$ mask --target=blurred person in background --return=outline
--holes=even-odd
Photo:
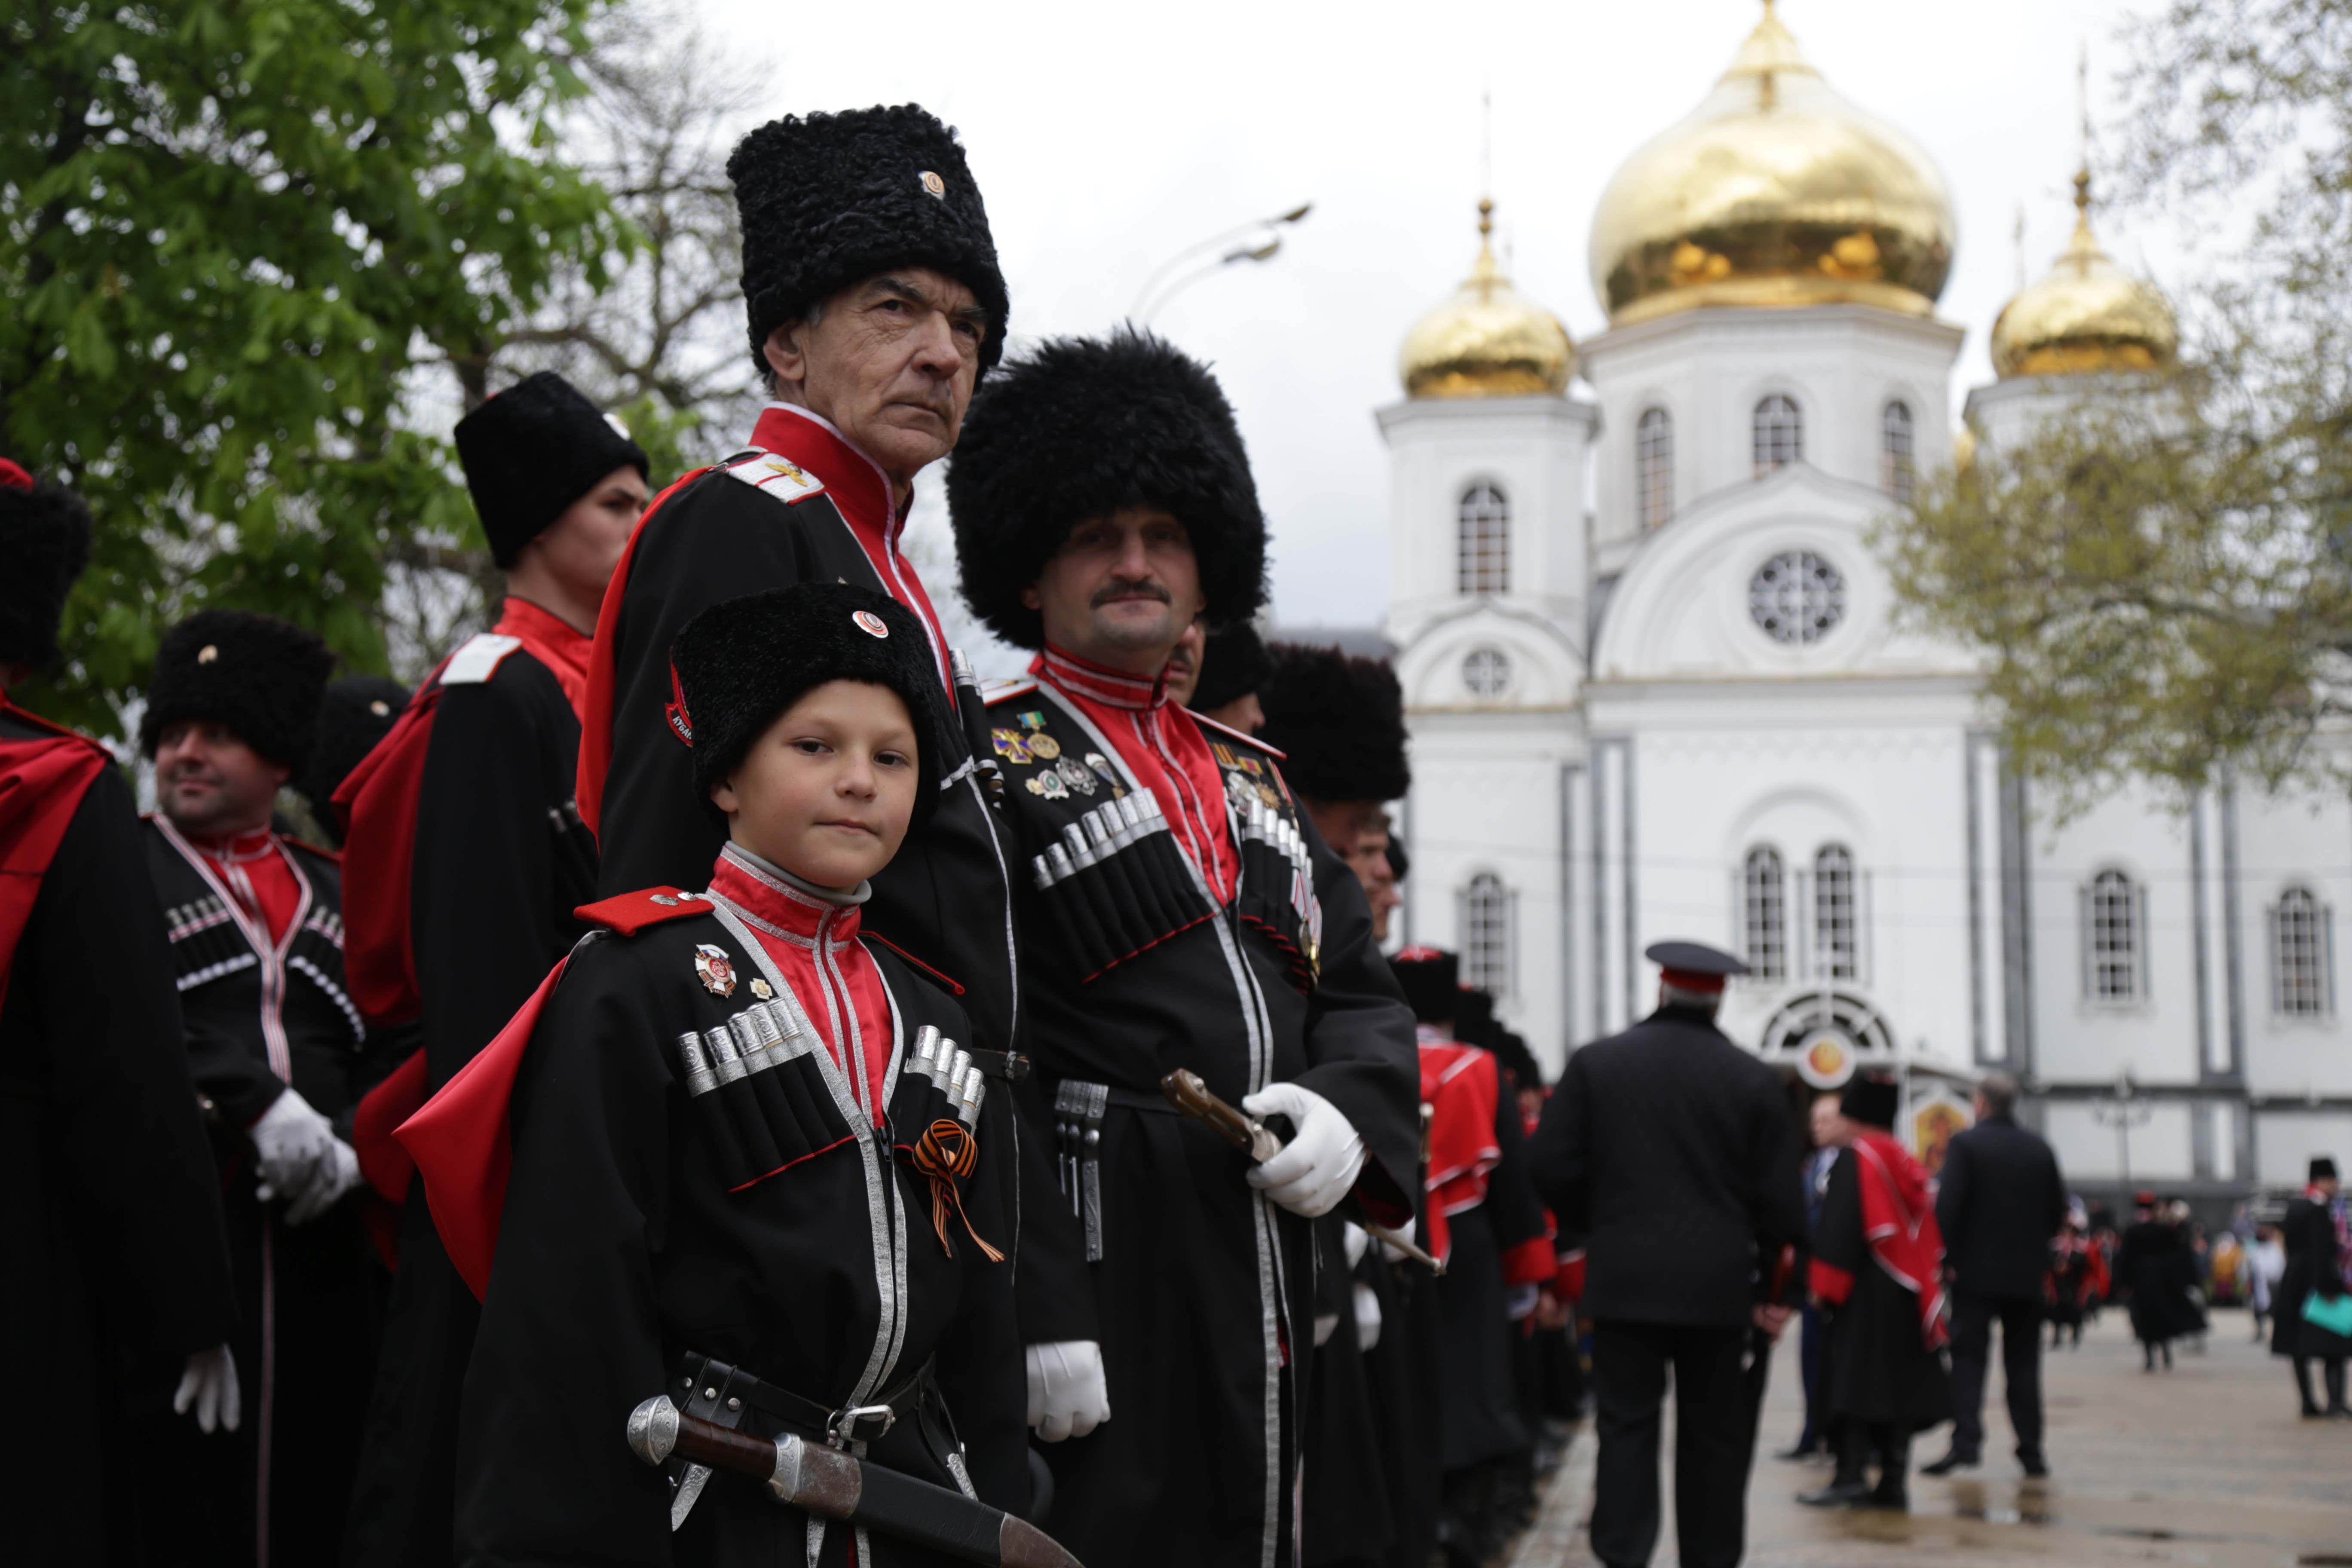
[[[2352,1406],[2347,1406],[2346,1359],[2352,1354],[2352,1335],[2343,1319],[2347,1293],[2352,1291],[2352,1210],[2342,1194],[2335,1160],[2323,1156],[2311,1159],[2305,1193],[2290,1203],[2280,1227],[2286,1261],[2275,1301],[2272,1353],[2291,1358],[2305,1418],[2352,1419]],[[2323,1407],[2315,1397],[2310,1364],[2320,1362],[2327,1404]],[[2315,1304],[2317,1317],[2336,1317],[2334,1323],[2313,1321]]]

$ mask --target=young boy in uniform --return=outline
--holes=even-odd
[[[484,1303],[460,1418],[456,1543],[459,1561],[929,1565],[947,1561],[881,1533],[814,1520],[740,1477],[641,1464],[626,1440],[631,1410],[652,1395],[765,1438],[792,1433],[1013,1512],[1028,1506],[1023,1357],[1013,1309],[1010,1106],[955,1042],[969,1037],[964,1013],[886,947],[858,935],[868,884],[938,799],[929,643],[913,615],[883,595],[845,584],[807,584],[714,605],[683,627],[673,647],[675,729],[693,751],[695,789],[729,825],[707,891],[652,888],[583,908],[593,929],[509,1027],[403,1129],[453,1262]],[[511,1173],[495,1169],[510,1126]]]

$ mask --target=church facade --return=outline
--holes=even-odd
[[[2105,1194],[2142,1184],[2217,1203],[2258,1185],[2298,1184],[2307,1154],[2352,1155],[2352,1037],[2340,1014],[2334,910],[2352,899],[2352,805],[2214,790],[2189,805],[2129,789],[2060,827],[2007,765],[1979,700],[1977,657],[1903,624],[1872,535],[1923,472],[1962,459],[1954,444],[2012,440],[2084,397],[2143,395],[2174,353],[2170,310],[2100,252],[2084,216],[2051,273],[2011,302],[1992,331],[1996,374],[1955,420],[1947,388],[1966,332],[1933,313],[1953,253],[1952,204],[1927,154],[1830,89],[1769,12],[1700,108],[1634,154],[1603,196],[1592,236],[1592,273],[1611,323],[1582,345],[1505,279],[1485,242],[1469,279],[1406,340],[1403,400],[1377,414],[1391,458],[1388,622],[1413,737],[1414,787],[1398,825],[1411,856],[1404,939],[1449,946],[1546,1061],[1644,1015],[1654,1001],[1648,943],[1685,937],[1738,952],[1755,971],[1727,999],[1726,1031],[1783,1068],[1825,1089],[1868,1064],[1902,1073],[1909,1131],[1926,1152],[1964,1120],[1969,1080],[1986,1070],[2013,1071],[2077,1190]]]

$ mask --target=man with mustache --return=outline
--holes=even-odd
[[[1010,308],[983,203],[955,132],[917,105],[782,118],[750,133],[730,157],[743,235],[743,279],[752,363],[772,395],[742,451],[671,485],[644,515],[603,602],[588,681],[577,794],[580,815],[600,841],[600,890],[607,896],[654,886],[700,888],[726,836],[693,790],[691,743],[668,657],[686,621],[717,602],[806,581],[846,583],[887,593],[919,618],[939,680],[940,802],[929,824],[875,879],[863,929],[953,994],[971,1019],[976,1060],[1006,1081],[1025,1070],[1007,846],[971,757],[971,690],[957,690],[939,617],[900,542],[918,473],[955,447],[972,390],[1001,353]],[[1050,1437],[1089,1427],[1106,1413],[1090,1306],[1076,1263],[1075,1229],[1047,1204],[1022,1205],[1018,1285],[1023,1336],[1030,1350],[1031,1418]],[[1023,1150],[1021,1164],[1049,1182],[1044,1150]]]
[[[1084,1562],[1128,1565],[1294,1564],[1303,1383],[1315,1333],[1313,1221],[1339,1208],[1393,1227],[1413,1221],[1418,1092],[1412,1019],[1375,947],[1360,887],[1287,790],[1272,751],[1168,701],[1169,657],[1195,616],[1240,620],[1263,602],[1266,531],[1231,408],[1207,370],[1155,337],[1124,332],[1107,341],[1056,341],[1002,372],[976,404],[949,484],[963,584],[970,604],[1003,637],[1041,651],[1028,681],[994,695],[987,717],[1018,842],[1024,978],[1041,1078],[1055,1107],[1066,1201],[1081,1215],[1116,1417],[1055,1451],[1054,1533]],[[1203,1124],[1172,1115],[1159,1085],[1180,1068],[1200,1074],[1213,1093],[1281,1126],[1289,1146],[1255,1166]]]

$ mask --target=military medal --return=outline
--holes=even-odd
[[[1016,721],[1030,732],[1023,738],[1030,752],[1040,760],[1053,762],[1061,756],[1062,749],[1057,740],[1044,731],[1045,715],[1042,710],[1033,710],[1016,715]]]
[[[1059,763],[1055,771],[1070,789],[1082,795],[1090,797],[1099,786],[1091,772],[1073,760],[1065,758]],[[1046,739],[1041,736],[1034,739]]]
[[[1025,780],[1026,786],[1031,793],[1042,798],[1052,800],[1066,799],[1071,791],[1058,770],[1042,770]]]
[[[1034,760],[1028,739],[1016,731],[1004,728],[993,728],[991,732],[992,747],[997,754],[1014,763],[1027,763]]]
[[[1086,765],[1091,769],[1106,782],[1117,785],[1119,782],[1118,774],[1108,760],[1099,752],[1088,752],[1085,756]]]
[[[773,996],[773,989],[764,977],[754,977],[750,984],[750,987],[754,996],[761,1000],[768,1000]]]
[[[731,960],[724,948],[704,942],[696,947],[695,970],[707,990],[720,997],[731,996],[737,984]]]

